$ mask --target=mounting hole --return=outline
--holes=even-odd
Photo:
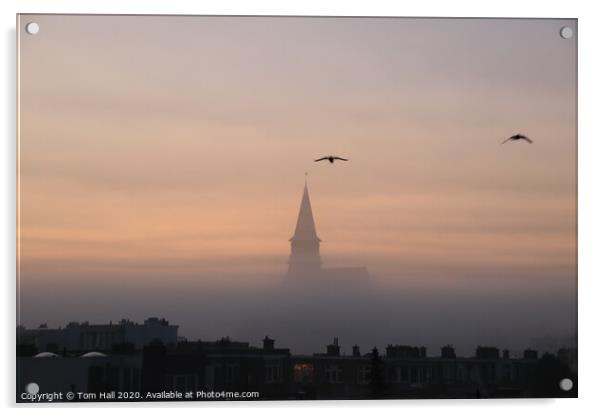
[[[565,378],[561,380],[559,384],[561,390],[565,391],[569,392],[568,391],[572,390],[573,386],[573,384],[572,380],[568,378]]]
[[[565,26],[560,29],[560,36],[564,39],[568,39],[572,38],[574,33],[572,28],[568,26]]]
[[[35,34],[39,33],[40,28],[38,23],[33,22],[29,22],[25,27],[26,32],[31,35],[35,35]]]
[[[39,385],[36,383],[35,383],[31,382],[33,383],[29,383],[25,386],[25,390],[28,394],[35,395],[39,392]]]

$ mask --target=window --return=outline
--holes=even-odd
[[[406,367],[401,367],[401,376],[400,381],[403,382],[408,382],[409,380],[409,375],[408,368]]]
[[[410,383],[413,384],[418,382],[418,372],[416,368],[415,367],[411,367],[410,370]]]
[[[179,374],[171,376],[172,384],[172,388],[177,391],[184,392],[197,390],[197,375],[193,374]]]
[[[458,381],[465,381],[465,376],[464,367],[462,366],[458,366],[457,369],[456,377]]]
[[[432,368],[431,366],[427,366],[423,368],[423,381],[428,383],[429,382],[432,380],[433,374]]]
[[[140,389],[140,371],[138,368],[134,368],[133,370],[132,379],[132,390],[135,391],[139,391]]]
[[[238,381],[238,365],[234,363],[228,363],[226,366],[226,370],[225,379],[226,383],[230,383]]]
[[[127,368],[123,368],[122,373],[122,385],[121,390],[124,391],[132,391],[131,388],[131,369],[126,367]]]
[[[371,367],[366,365],[362,366],[360,366],[358,373],[358,384],[367,384],[370,382],[371,374]]]
[[[506,381],[510,381],[512,378],[512,369],[510,365],[505,365],[503,368],[503,380]]]
[[[197,376],[193,374],[191,374],[187,376],[186,381],[186,390],[189,391],[196,391],[197,389]]]
[[[182,392],[186,391],[186,376],[184,375],[178,375],[174,376],[174,389],[177,391]]]
[[[267,361],[265,369],[265,383],[278,383],[282,382],[282,377],[281,366],[278,361]]]
[[[314,368],[312,364],[295,364],[293,368],[294,377],[294,381],[298,383],[312,383],[313,381]]]
[[[341,383],[342,381],[342,370],[340,366],[336,365],[329,365],[326,370],[326,376],[328,383],[335,384]]]

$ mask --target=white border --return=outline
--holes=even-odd
[[[0,333],[2,350],[0,368],[4,370],[0,382],[0,396],[3,407],[10,407],[9,412],[34,411],[30,406],[13,406],[15,371],[14,355],[15,289],[15,34],[15,13],[84,13],[165,14],[336,15],[478,17],[558,17],[579,19],[579,292],[579,397],[575,400],[497,400],[479,401],[447,400],[435,401],[331,402],[203,403],[192,407],[188,403],[150,404],[143,409],[125,405],[98,405],[86,410],[74,405],[67,407],[43,406],[45,413],[59,415],[83,411],[93,414],[140,412],[162,414],[171,409],[181,412],[217,412],[254,414],[279,413],[296,414],[341,412],[347,415],[364,414],[371,411],[394,412],[419,412],[423,414],[504,414],[512,412],[566,416],[570,412],[576,414],[596,414],[600,407],[597,402],[602,347],[599,319],[601,314],[599,297],[602,277],[596,236],[601,235],[602,200],[600,194],[602,173],[600,111],[597,101],[601,94],[601,83],[602,17],[595,2],[567,0],[539,2],[522,0],[482,1],[455,0],[401,2],[372,0],[321,1],[317,0],[233,0],[211,1],[159,0],[30,0],[4,0],[0,3],[2,31],[3,64],[0,68],[4,92],[0,112],[4,133],[0,151],[1,239],[0,259],[2,264],[2,305],[4,321]]]

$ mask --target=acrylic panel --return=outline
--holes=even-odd
[[[18,15],[18,151],[17,402],[97,402],[108,401],[392,399],[577,397],[577,72],[577,19],[92,15],[23,15]]]

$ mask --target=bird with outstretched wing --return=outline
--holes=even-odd
[[[503,144],[509,141],[513,141],[524,140],[529,143],[533,143],[533,141],[531,139],[524,135],[519,133],[520,134],[516,134],[504,140],[501,144]]]
[[[327,160],[332,164],[336,160],[344,161],[348,161],[348,159],[336,156],[330,155],[329,156],[325,156],[314,160],[316,162]]]

